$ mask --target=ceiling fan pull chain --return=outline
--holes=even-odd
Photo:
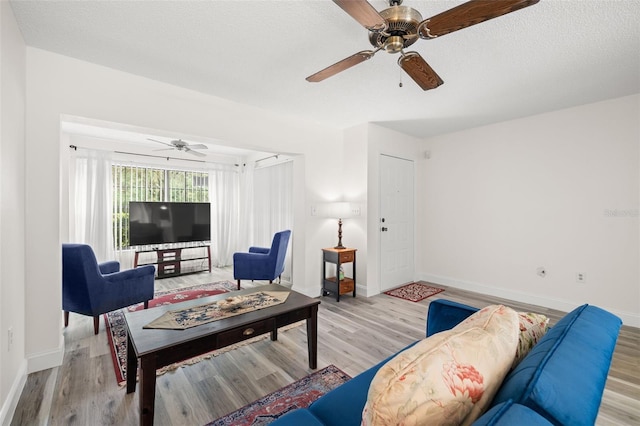
[[[402,78],[403,71],[401,67],[399,70],[399,87],[401,88],[403,87]],[[402,58],[403,56],[404,58],[405,54],[404,50],[400,50],[400,54]]]

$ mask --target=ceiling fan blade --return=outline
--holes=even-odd
[[[336,4],[363,26],[370,31],[381,31],[387,28],[387,24],[385,20],[369,2],[365,0],[333,0]]]
[[[434,38],[495,18],[537,3],[539,0],[472,0],[441,13],[423,21],[419,26],[420,36],[424,38]]]
[[[188,147],[190,149],[208,149],[208,147],[206,145],[202,144],[189,144]]]
[[[306,78],[307,81],[312,82],[319,82],[325,79],[345,70],[369,59],[376,53],[370,50],[368,51],[361,51],[330,66]]]
[[[161,149],[157,149],[153,150],[154,152],[163,151],[170,151],[176,149],[174,148],[165,148]]]
[[[398,63],[403,70],[424,90],[434,89],[444,83],[442,79],[435,72],[417,52],[407,52],[399,58]]]
[[[185,146],[184,151],[197,156],[204,157],[206,156],[206,154],[196,151],[195,151],[188,147],[186,147]]]
[[[164,142],[150,138],[147,138],[148,140],[163,144],[164,145],[172,147],[174,147],[174,145]]]

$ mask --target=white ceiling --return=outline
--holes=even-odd
[[[253,106],[341,127],[372,121],[420,138],[640,92],[640,0],[541,0],[538,4],[433,40],[420,40],[409,49],[418,51],[446,83],[434,90],[424,92],[396,66],[397,55],[380,52],[370,60],[319,83],[307,83],[305,77],[356,52],[370,48],[366,30],[331,1],[292,0],[174,1],[52,1],[10,0],[26,44]],[[464,2],[457,0],[405,0],[403,4],[417,9],[426,18]],[[389,4],[383,0],[370,1],[379,11]]]

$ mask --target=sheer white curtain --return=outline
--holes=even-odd
[[[225,169],[209,170],[209,197],[211,205],[211,248],[212,264],[217,267],[231,265],[233,253],[238,250],[238,237],[241,227],[239,218],[241,198],[240,193],[240,175],[237,170]]]
[[[253,245],[265,247],[270,247],[274,234],[279,231],[292,228],[293,222],[293,161],[288,161],[280,164],[255,169],[253,183]],[[281,279],[291,282],[291,270],[292,242],[290,241],[285,262],[285,269]]]
[[[97,260],[101,262],[114,259],[112,220],[112,200],[111,173],[112,161],[108,152],[79,149],[71,156],[70,179],[70,236],[71,242],[84,243],[90,245],[94,250]]]
[[[255,162],[247,162],[243,167],[240,176],[240,191],[242,195],[240,206],[240,214],[239,218],[240,224],[240,228],[237,242],[239,251],[247,251],[250,246],[254,244],[253,208],[254,202],[253,198],[254,190],[254,176]]]

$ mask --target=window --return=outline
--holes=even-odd
[[[209,202],[208,176],[206,172],[160,169],[121,165],[112,165],[113,218],[112,222],[115,247],[119,250],[129,247],[129,201],[135,201],[199,202]]]
[[[171,170],[166,172],[168,173],[167,183],[168,181],[168,192],[170,195],[169,199],[162,201],[183,202],[205,202],[209,200],[208,191],[208,173]]]

